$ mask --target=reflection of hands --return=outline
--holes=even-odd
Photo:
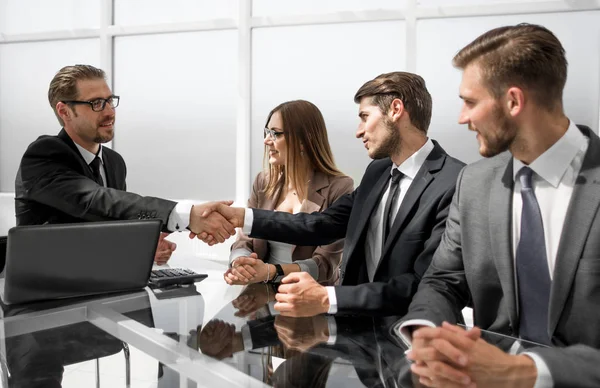
[[[282,285],[279,286],[276,298],[277,302],[274,306],[275,310],[279,311],[282,315],[295,317],[312,316],[328,312],[329,308],[329,298],[326,288],[317,283],[308,272],[295,272],[288,275],[282,279]]]
[[[231,356],[233,352],[233,339],[235,332],[235,326],[220,320],[210,320],[200,333],[199,342],[200,349],[202,353],[218,359],[222,359]]]
[[[177,246],[174,242],[169,241],[164,238],[170,234],[161,232],[159,238],[154,260],[157,265],[163,265],[167,263]]]
[[[477,386],[494,387],[533,387],[537,376],[537,370],[532,359],[524,355],[514,356],[506,353],[480,338],[481,332],[478,327],[467,331],[460,327],[445,322],[442,327],[417,329],[413,334],[413,346],[408,358],[416,362],[411,367],[412,371],[419,376],[420,383],[429,387],[473,387]]]
[[[223,242],[231,236],[235,234],[235,227],[218,212],[214,212],[213,208],[220,206],[227,207],[233,202],[229,201],[223,201],[221,202],[212,202],[199,205],[194,205],[191,210],[189,228],[191,230],[190,237],[203,233],[207,236],[203,241],[208,243],[212,242],[210,245]]]
[[[267,276],[275,274],[275,268],[269,269],[270,264],[265,263],[259,259],[256,253],[251,253],[251,255],[236,258],[232,263],[232,266],[224,273],[224,278],[227,283],[231,285],[242,285],[244,284],[261,282],[267,279]]]
[[[234,227],[244,227],[245,208],[241,208],[231,207],[232,202],[228,201],[224,201],[222,202],[214,202],[205,204],[203,211],[203,216],[208,217],[218,214],[224,218]],[[213,236],[212,233],[208,230],[197,232],[191,230],[195,233],[190,233],[190,238],[197,237],[212,246],[212,245],[216,244],[215,239],[218,236]]]
[[[238,310],[235,314],[235,316],[244,317],[254,312],[274,299],[275,294],[271,288],[271,286],[266,284],[252,284],[245,288],[243,292],[234,300],[232,301],[232,305]]]
[[[304,318],[294,318],[278,315],[275,319],[274,326],[282,343],[289,349],[296,349],[301,351],[305,351],[321,343],[327,342],[329,336],[329,332],[327,320],[326,316],[319,316]]]

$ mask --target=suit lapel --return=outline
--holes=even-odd
[[[302,203],[300,210],[300,212],[307,213],[311,213],[320,211],[322,209],[325,202],[325,197],[322,196],[320,192],[323,188],[329,187],[329,181],[328,177],[324,174],[319,172],[314,172],[309,185],[307,193],[307,197]],[[297,247],[298,246],[294,246],[292,250],[292,257]]]
[[[68,145],[76,155],[77,158],[80,162],[82,166],[82,170],[83,170],[86,176],[93,180],[94,178],[92,171],[81,154],[79,150],[73,141],[64,129],[64,128],[59,132],[58,137]]]
[[[588,148],[581,169],[574,186],[573,192],[567,212],[557,253],[550,296],[549,317],[549,331],[550,337],[554,333],[567,298],[570,292],[580,258],[599,205],[598,198],[598,192],[600,188],[600,139],[594,134],[584,129],[582,131],[590,140]]]
[[[329,180],[325,174],[319,172],[315,172],[310,182],[307,192],[307,197],[302,203],[300,210],[300,212],[310,213],[320,211],[325,203],[325,198],[320,193],[321,190],[329,186]]]
[[[107,149],[103,147],[102,161],[103,161],[106,179],[107,179],[106,185],[110,188],[118,188],[116,185],[116,178],[115,169],[112,165],[112,161],[109,153],[104,151]]]
[[[384,192],[387,188],[387,185],[391,177],[390,170],[392,163],[389,159],[389,168],[386,167],[367,197],[359,218],[357,226],[352,232],[353,234],[352,238],[349,238],[345,241],[351,241],[347,251],[344,252],[344,257],[348,259],[343,259],[343,266],[342,271],[344,271],[353,252],[360,237],[364,233],[373,212],[376,207],[379,203]]]
[[[492,253],[502,289],[505,296],[506,306],[508,311],[509,319],[513,327],[518,327],[518,321],[516,299],[514,260],[512,250],[512,235],[511,231],[512,213],[512,201],[514,181],[513,180],[513,160],[509,153],[505,154],[508,159],[507,164],[496,167],[491,183],[489,195],[489,229]]]
[[[381,260],[379,260],[378,267],[386,256],[389,250],[395,241],[395,237],[400,234],[409,221],[408,215],[416,204],[418,200],[434,178],[434,174],[441,169],[444,163],[446,155],[442,148],[436,142],[434,148],[419,170],[403,199],[385,244],[382,250]]]

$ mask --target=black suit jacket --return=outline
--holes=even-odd
[[[169,215],[177,203],[154,197],[146,197],[126,192],[126,166],[122,157],[116,152],[106,147],[103,148],[103,161],[105,168],[107,187],[100,186],[93,180],[93,173],[64,129],[56,136],[41,136],[28,147],[22,158],[15,182],[15,212],[18,225],[32,225],[50,223],[68,223],[88,221],[99,221],[158,218],[166,225]]]
[[[365,256],[365,243],[370,217],[376,209],[389,183],[392,162],[390,158],[373,161],[368,167],[359,186],[353,193],[343,196],[322,213],[303,213],[293,214],[255,209],[251,237],[279,241],[297,245],[325,245],[345,236],[345,242],[340,274],[341,284],[335,288],[339,313],[358,313],[398,315],[404,314],[417,288],[419,282],[429,265],[443,233],[457,177],[464,164],[457,159],[450,157],[434,140],[434,148],[419,171],[404,198],[388,237],[372,283],[368,280]]]

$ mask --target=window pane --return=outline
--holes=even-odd
[[[85,28],[100,28],[100,0],[55,0],[51,1],[43,0],[0,0],[0,32],[7,34],[29,33],[54,30],[65,30]]]
[[[28,145],[42,134],[57,135],[61,128],[47,100],[48,86],[56,72],[65,66],[80,63],[99,66],[99,39],[83,39],[81,40],[8,44],[0,45],[0,116],[0,191],[13,192],[16,173],[22,156]]]
[[[358,121],[358,105],[354,103],[353,96],[362,84],[380,74],[385,72],[402,70],[405,64],[404,22],[373,22],[310,26],[264,28],[256,29],[253,34],[253,55],[252,150],[251,163],[253,176],[261,170],[263,157],[263,130],[266,118],[271,109],[282,102],[297,99],[304,99],[314,103],[323,113],[327,126],[329,139],[337,165],[345,173],[353,177],[357,186],[370,159],[361,141],[355,138]]]
[[[124,158],[128,167],[128,189],[141,194],[173,198],[216,199],[233,198],[235,193],[235,155],[237,68],[237,31],[210,31],[206,32],[170,34],[116,38],[115,43],[115,75],[114,92],[121,97],[117,118],[117,124],[114,147]]]
[[[319,0],[305,0],[301,1],[281,0],[253,0],[253,16],[293,15],[306,14],[319,14],[343,11],[356,11],[382,9],[396,9],[404,7],[406,0],[374,0],[370,1],[358,0],[329,0],[325,1]]]
[[[168,2],[163,0],[114,0],[115,25],[132,25],[195,21],[222,18],[237,18],[238,6],[238,0],[221,0],[217,1],[201,0],[169,0]]]
[[[600,78],[598,70],[600,66],[600,53],[597,49],[590,50],[585,48],[600,47],[600,11],[529,15],[517,15],[471,18],[458,18],[427,20],[419,21],[417,25],[417,70],[425,78],[433,98],[433,114],[430,132],[450,154],[466,162],[472,162],[480,158],[475,134],[457,123],[461,102],[457,95],[462,73],[452,67],[451,60],[460,49],[487,30],[504,25],[513,25],[523,22],[535,23],[543,25],[555,33],[565,48],[569,65],[568,77],[563,100],[566,114],[577,123],[586,124],[598,132],[598,117]]]

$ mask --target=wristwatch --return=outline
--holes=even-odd
[[[281,281],[284,277],[284,271],[281,265],[279,264],[274,264],[275,270],[275,275],[273,279],[270,281],[273,283],[280,283]]]

